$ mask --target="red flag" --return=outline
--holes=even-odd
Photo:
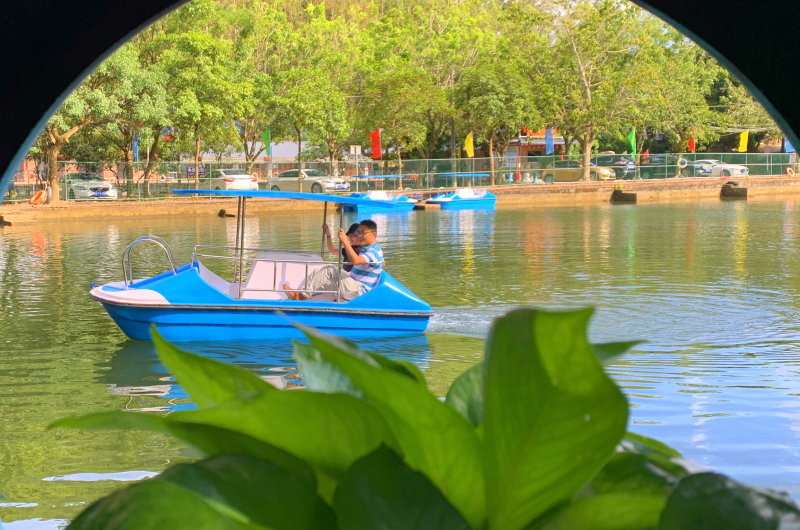
[[[646,150],[641,153],[641,156],[642,160],[645,164],[649,159],[649,149]]]
[[[696,146],[695,140],[693,136],[694,131],[692,131],[688,144],[688,151],[691,152],[695,152]]]
[[[371,141],[372,155],[372,159],[382,159],[381,145],[380,134],[380,129],[376,129],[376,130],[369,133]]]

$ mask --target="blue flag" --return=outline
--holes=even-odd
[[[788,138],[785,138],[784,143],[785,147],[784,152],[789,153],[796,151]]]
[[[134,162],[139,162],[139,134],[140,133],[136,132],[133,139],[132,146],[133,156]]]
[[[545,154],[549,155],[554,153],[554,146],[553,129],[548,127],[545,132]]]

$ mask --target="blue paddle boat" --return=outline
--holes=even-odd
[[[439,204],[442,210],[451,210],[474,209],[491,210],[495,209],[497,197],[487,190],[476,190],[472,188],[461,188],[449,193],[441,193],[426,201],[428,204]]]
[[[247,198],[295,199],[325,202],[323,220],[327,218],[328,203],[357,206],[365,200],[360,198],[298,192],[229,190],[174,190],[175,194],[195,194],[237,197],[238,203],[236,245],[232,247],[196,245],[190,262],[176,267],[170,248],[163,239],[152,235],[140,237],[128,246],[123,255],[123,280],[93,287],[89,294],[101,303],[110,316],[127,336],[133,339],[150,341],[150,325],[155,324],[165,338],[172,342],[234,340],[265,340],[301,337],[301,332],[292,323],[298,323],[349,338],[377,338],[423,333],[433,312],[431,307],[384,270],[376,287],[348,301],[339,301],[338,291],[320,292],[309,300],[291,300],[283,285],[301,286],[314,270],[332,264],[343,265],[341,251],[336,259],[326,252],[324,240],[319,251],[246,248],[244,242]],[[164,272],[148,278],[133,278],[132,250],[141,243],[161,247],[169,266]],[[221,275],[220,267],[232,271],[230,282]],[[339,213],[339,223],[343,225],[343,212]]]
[[[371,190],[365,193],[354,193],[349,196],[352,198],[360,199],[359,202],[352,204],[345,203],[344,206],[345,211],[357,211],[361,213],[401,213],[410,212],[418,202],[402,194],[392,194],[382,190]]]

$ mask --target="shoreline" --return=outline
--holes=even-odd
[[[508,206],[562,207],[580,205],[610,204],[615,190],[636,194],[636,205],[678,202],[703,202],[720,199],[721,186],[732,179],[728,177],[719,178],[694,177],[657,180],[634,180],[599,182],[581,182],[492,186],[487,188],[498,197],[497,207]],[[236,213],[236,202],[230,198],[178,198],[147,201],[61,201],[56,205],[31,205],[27,203],[0,204],[0,227],[21,225],[45,221],[99,218],[161,217],[167,215],[218,215],[221,209],[229,213]],[[774,176],[751,176],[734,180],[743,188],[747,188],[747,201],[773,200],[800,194],[800,177]],[[308,201],[251,199],[248,203],[248,212],[291,212],[317,211],[323,208],[322,204]],[[432,192],[415,191],[426,195]]]

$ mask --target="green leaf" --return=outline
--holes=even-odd
[[[608,364],[614,361],[629,350],[637,345],[642,343],[644,341],[628,341],[624,342],[601,343],[592,344],[596,357],[604,364]]]
[[[348,470],[335,494],[334,507],[341,528],[371,530],[377,528],[392,530],[430,528],[443,529],[468,529],[467,524],[458,512],[423,474],[409,469],[395,453],[388,448],[382,447],[358,461]]]
[[[225,455],[190,464],[176,465],[158,477],[116,492],[92,505],[73,521],[69,528],[81,530],[114,528],[119,529],[163,528],[222,529],[235,528],[306,529],[331,528],[336,525],[332,510],[316,495],[314,482],[305,475],[281,469],[265,461],[242,455]]]
[[[182,351],[164,340],[157,331],[156,326],[151,326],[151,333],[155,347],[160,359],[199,408],[209,407],[233,399],[239,399],[270,392],[277,392],[277,389],[248,370]]]
[[[608,460],[625,432],[628,410],[626,398],[604,371],[585,335],[592,309],[564,312],[551,312],[522,309],[513,311],[496,321],[487,344],[487,366],[484,420],[484,439],[486,446],[487,494],[491,527],[512,530],[523,527],[558,504],[571,498]]]
[[[629,493],[611,493],[592,497],[575,502],[560,511],[543,526],[544,530],[635,530],[655,527],[658,523],[660,513],[666,501],[666,496]]]
[[[161,432],[169,432],[169,427],[165,416],[149,413],[128,412],[120,411],[110,411],[60,419],[50,424],[48,428],[60,428],[64,427],[71,428],[94,429],[116,429],[143,430]]]
[[[379,354],[361,350],[353,343],[345,339],[321,333],[296,323],[298,328],[302,330],[310,337],[309,333],[313,333],[310,345],[295,340],[294,353],[295,359],[298,363],[305,384],[308,389],[321,392],[345,392],[360,397],[360,393],[345,374],[332,365],[323,361],[320,352],[325,350],[336,351],[343,351],[374,366],[380,366],[407,376],[421,384],[426,385],[425,377],[414,364],[405,360],[393,360]]]
[[[364,400],[377,409],[389,425],[402,454],[411,468],[423,472],[467,520],[472,527],[481,527],[485,517],[484,477],[481,462],[481,443],[472,426],[450,406],[439,401],[427,388],[408,376],[359,358],[328,342],[312,330],[304,329],[313,345],[318,347],[321,360],[334,366],[348,377],[357,387]]]
[[[485,367],[483,363],[479,363],[466,371],[455,380],[448,391],[446,398],[446,403],[451,406],[469,421],[473,426],[477,427],[483,422],[484,408],[484,381]]]
[[[143,413],[112,411],[58,420],[49,427],[66,427],[90,429],[136,429],[168,433],[190,444],[201,451],[207,457],[225,454],[242,454],[266,460],[282,468],[313,476],[312,471],[306,463],[286,451],[236,431],[213,426],[176,420],[174,416],[162,416],[151,413]]]
[[[618,452],[592,480],[591,487],[595,493],[619,493],[623,492],[662,495],[665,501],[679,481],[687,474],[680,466],[665,467],[660,460],[654,460],[645,455],[625,452]]]
[[[662,513],[658,530],[682,530],[688,528],[701,528],[733,530],[769,530],[800,527],[800,510],[787,496],[771,491],[744,485],[717,473],[700,473],[686,477],[682,480],[669,498],[666,506]]]
[[[355,461],[383,444],[390,446],[396,445],[386,423],[374,408],[349,395],[315,393],[301,390],[271,392],[250,399],[226,402],[212,408],[172,413],[171,418],[185,423],[204,424],[240,433],[288,452],[334,477],[339,476]]]

